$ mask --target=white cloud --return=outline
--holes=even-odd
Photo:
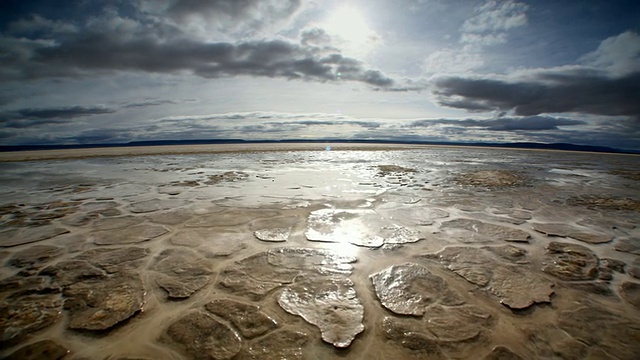
[[[486,34],[467,33],[463,33],[460,39],[460,43],[468,44],[479,48],[504,43],[507,41],[507,37],[506,33]]]
[[[586,55],[581,59],[584,64],[608,71],[612,76],[622,76],[636,72],[640,72],[640,36],[637,32],[628,31],[619,35],[607,38],[602,42],[596,50]]]
[[[465,21],[462,27],[462,31],[468,33],[492,33],[509,30],[509,29],[525,25],[527,22],[526,12],[529,7],[525,4],[510,0],[508,1],[501,1],[491,0],[480,6],[476,7],[474,16]]]
[[[484,64],[481,54],[466,47],[461,48],[463,49],[443,49],[430,54],[426,59],[424,63],[424,68],[426,72],[430,74],[445,73],[467,72],[480,67]]]
[[[526,13],[528,5],[514,1],[497,1],[491,0],[475,8],[473,16],[465,21],[460,29],[461,34],[458,43],[458,47],[443,49],[433,53],[426,58],[423,68],[427,74],[446,73],[463,73],[480,68],[485,65],[484,56],[487,47],[499,45],[507,42],[508,31],[527,24],[527,18]]]
[[[209,40],[227,40],[235,38],[260,38],[264,36],[270,36],[282,29],[287,27],[289,22],[296,14],[300,12],[303,5],[300,0],[263,0],[259,1],[247,0],[138,0],[137,7],[143,14],[159,22],[178,28],[182,31]]]

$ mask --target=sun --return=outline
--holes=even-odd
[[[336,10],[329,18],[325,26],[326,31],[331,35],[338,37],[354,46],[360,46],[369,43],[375,36],[375,32],[369,28],[365,20],[359,11],[352,7],[343,7]]]

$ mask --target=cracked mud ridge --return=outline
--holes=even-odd
[[[481,149],[427,148],[418,150],[370,151],[297,151],[125,157],[0,163],[0,357],[13,359],[629,359],[640,357],[640,162],[636,156]]]

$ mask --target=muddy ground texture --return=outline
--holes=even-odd
[[[226,169],[207,174],[190,171],[191,177],[146,187],[118,196],[118,184],[80,183],[35,189],[45,201],[35,203],[16,200],[0,205],[0,334],[0,354],[9,359],[303,359],[340,357],[350,359],[439,359],[462,358],[493,359],[637,359],[640,352],[640,204],[638,173],[634,168],[603,172],[617,183],[606,188],[564,172],[567,182],[550,181],[537,171],[485,168],[445,172],[435,185],[421,180],[422,168],[381,163],[365,166],[356,188],[373,190],[347,198],[316,185],[287,186],[288,191],[315,191],[315,196],[270,197],[279,180],[262,172]],[[226,194],[242,192],[260,188],[270,200],[249,206]],[[202,195],[204,189],[220,195],[215,200]],[[167,166],[168,172],[185,170]]]

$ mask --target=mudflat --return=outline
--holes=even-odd
[[[312,143],[91,149],[3,154],[0,177],[0,357],[21,358],[261,359],[368,358],[374,359],[475,358],[483,359],[576,358],[608,358],[635,359],[640,351],[640,228],[640,166],[635,156],[376,144],[320,144]]]
[[[394,144],[335,143],[250,143],[248,144],[225,144],[203,145],[186,145],[115,147],[89,148],[66,150],[44,150],[0,152],[0,162],[64,159],[71,159],[91,157],[108,157],[154,155],[190,154],[221,153],[252,152],[307,151],[327,150],[327,146],[334,150],[382,150],[405,149],[415,149],[428,146],[426,145]]]

